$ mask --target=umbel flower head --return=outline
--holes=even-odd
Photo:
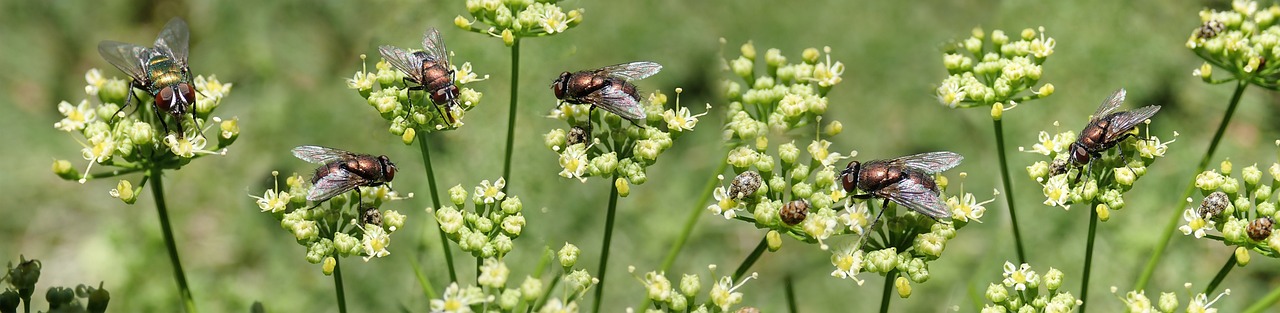
[[[1174,140],[1162,141],[1158,136],[1152,136],[1144,122],[1136,120],[1129,121],[1140,125],[1130,130],[1117,129],[1111,130],[1100,129],[1099,123],[1106,122],[1113,126],[1126,123],[1110,117],[1117,116],[1124,117],[1129,112],[1117,112],[1105,117],[1092,116],[1082,132],[1091,133],[1101,132],[1100,138],[1083,138],[1070,130],[1064,131],[1054,130],[1054,135],[1042,130],[1038,136],[1038,142],[1030,148],[1019,147],[1020,151],[1039,154],[1049,157],[1048,161],[1038,161],[1027,167],[1030,177],[1038,182],[1046,199],[1043,204],[1068,209],[1074,204],[1083,203],[1097,211],[1101,221],[1107,221],[1111,210],[1119,210],[1125,207],[1124,195],[1155,160],[1164,156],[1169,144],[1175,142],[1178,133],[1173,131]],[[1120,89],[1108,102],[1117,97],[1123,102],[1124,91]],[[1102,151],[1097,150],[1111,144],[1115,145]],[[1059,127],[1058,122],[1054,122],[1055,128]],[[1092,141],[1093,145],[1085,144]]]
[[[272,171],[274,187],[266,190],[262,196],[248,195],[256,201],[261,212],[270,214],[280,221],[281,228],[292,233],[298,244],[306,248],[305,259],[312,264],[320,264],[325,275],[333,274],[337,257],[360,256],[366,261],[390,255],[391,234],[404,227],[406,217],[397,211],[379,209],[383,204],[393,200],[402,200],[408,197],[401,197],[387,184],[374,187],[360,187],[355,190],[332,198],[322,203],[309,204],[306,197],[312,187],[307,179],[296,173],[285,178],[286,188],[279,187],[278,172]]]
[[[492,0],[466,0],[466,6],[471,18],[458,15],[453,22],[460,28],[500,39],[508,46],[512,46],[518,38],[548,36],[564,32],[579,25],[583,20],[581,8],[567,11],[555,4],[561,0],[518,0],[514,1]]]
[[[1207,171],[1199,174],[1196,179],[1196,186],[1202,193],[1198,204],[1189,205],[1183,213],[1184,223],[1179,228],[1185,235],[1217,241],[1228,246],[1235,246],[1238,259],[1245,261],[1240,264],[1247,264],[1248,252],[1252,251],[1271,258],[1280,258],[1280,231],[1276,231],[1276,221],[1280,220],[1274,186],[1280,186],[1280,163],[1272,163],[1266,170],[1272,180],[1263,180],[1263,170],[1256,164],[1251,165],[1238,172],[1233,171],[1231,161],[1222,161],[1220,169]],[[1194,198],[1188,198],[1187,202],[1193,202]]]
[[[1083,302],[1077,299],[1069,292],[1059,290],[1063,283],[1063,273],[1055,268],[1051,268],[1042,275],[1034,271],[1029,264],[1024,263],[1018,266],[1006,261],[1003,266],[1003,280],[988,285],[984,297],[991,302],[986,304],[981,312],[1071,312]]]
[[[630,184],[640,185],[647,181],[646,169],[657,162],[660,155],[672,146],[674,140],[684,133],[693,130],[703,113],[694,115],[679,104],[679,95],[682,89],[676,88],[676,101],[669,103],[666,94],[655,92],[641,102],[647,118],[634,121],[625,121],[619,116],[601,109],[593,110],[591,104],[576,104],[563,103],[548,116],[566,122],[567,127],[550,131],[544,137],[546,146],[559,155],[559,164],[563,170],[558,175],[567,178],[576,178],[583,182],[592,177],[616,177],[615,181],[622,196],[627,196]]]
[[[988,34],[980,28],[973,29],[971,37],[948,44],[945,48],[943,62],[949,75],[936,90],[936,96],[940,103],[952,108],[963,108],[983,106],[993,106],[992,117],[1000,120],[1001,111],[1011,109],[1020,103],[1049,96],[1055,91],[1052,84],[1040,84],[1042,65],[1054,52],[1056,40],[1047,36],[1042,26],[1038,31],[1030,28],[1022,30],[1018,37],[1012,39],[1001,30],[995,30]]]
[[[1216,84],[1239,80],[1265,88],[1275,90],[1280,88],[1280,73],[1276,61],[1280,56],[1277,44],[1280,39],[1280,25],[1276,24],[1280,11],[1280,5],[1273,5],[1261,9],[1255,1],[1237,0],[1232,1],[1231,10],[1221,11],[1206,9],[1199,13],[1199,24],[1192,31],[1185,45],[1206,62],[1193,71],[1193,75],[1200,77],[1206,82]],[[1225,70],[1228,75],[1213,75],[1214,68]]]
[[[645,288],[647,297],[651,302],[652,307],[643,308],[650,311],[655,310],[663,310],[667,312],[708,312],[718,310],[718,312],[732,312],[731,308],[743,302],[744,293],[737,291],[752,279],[758,278],[758,273],[752,273],[748,276],[736,282],[732,276],[720,276],[709,289],[702,288],[703,282],[699,274],[684,274],[676,286],[667,278],[663,272],[653,271],[646,273],[642,276],[637,274],[635,266],[630,266],[628,270]],[[710,277],[715,278],[716,265],[712,264],[708,266]],[[699,296],[703,289],[708,292],[704,298]],[[702,303],[696,303],[697,300],[702,300]]]
[[[740,47],[740,57],[725,60],[725,67],[743,82],[730,78],[723,81],[724,92],[729,103],[726,117],[727,123],[723,132],[725,139],[735,146],[759,144],[757,140],[763,140],[771,134],[782,134],[806,126],[825,127],[829,137],[839,133],[843,126],[837,121],[830,121],[825,126],[820,124],[822,115],[827,111],[829,102],[826,96],[830,89],[843,81],[842,76],[845,67],[842,62],[830,60],[831,48],[825,46],[821,53],[817,48],[808,48],[803,51],[799,62],[789,62],[779,49],[769,49],[762,55],[758,54],[753,43],[747,42]],[[762,62],[764,70],[759,69]]]
[[[465,124],[463,120],[467,112],[473,109],[479,104],[483,94],[465,85],[488,79],[488,75],[480,76],[473,72],[471,63],[467,62],[458,67],[451,62],[447,62],[452,81],[457,87],[456,105],[445,103],[435,103],[431,94],[439,91],[429,88],[425,88],[413,82],[406,82],[407,74],[384,59],[375,64],[376,72],[369,72],[364,67],[347,80],[349,88],[356,91],[385,120],[389,122],[389,132],[393,135],[400,137],[406,145],[411,144],[419,133],[427,133],[457,129]],[[361,54],[361,60],[365,60],[366,56]]]
[[[85,90],[89,97],[74,104],[64,101],[58,104],[58,110],[65,117],[53,126],[67,133],[82,146],[81,157],[88,162],[83,171],[77,171],[67,160],[56,160],[52,170],[60,177],[81,182],[156,169],[178,169],[195,159],[210,155],[223,155],[239,135],[238,118],[225,120],[212,114],[232,88],[232,84],[224,84],[215,77],[196,76],[192,82],[196,91],[196,101],[190,109],[194,114],[184,114],[181,119],[174,119],[172,115],[164,112],[155,113],[154,99],[145,92],[132,90],[128,81],[115,77],[105,78],[98,69],[91,69],[85,76],[87,84]],[[131,205],[147,181],[143,179],[136,184],[123,179],[110,194]],[[170,132],[161,126],[176,123],[181,125],[182,133]],[[132,108],[121,108],[129,93],[134,93]],[[94,173],[94,165],[106,166],[110,169]],[[209,140],[216,138],[216,143],[210,147]],[[214,132],[206,132],[212,127],[218,127]],[[160,119],[171,119],[162,124]]]
[[[1151,299],[1147,297],[1144,291],[1128,291],[1123,296],[1118,293],[1119,288],[1111,286],[1111,291],[1119,300],[1125,304],[1125,312],[1194,312],[1215,313],[1219,310],[1210,307],[1223,297],[1230,294],[1230,288],[1210,299],[1206,293],[1196,293],[1191,290],[1192,284],[1187,282],[1184,286],[1187,299],[1185,307],[1181,305],[1177,295],[1172,292],[1162,292],[1154,305]]]
[[[574,263],[577,257],[577,247],[567,243],[556,256],[563,266],[559,272],[550,282],[544,281],[541,277],[525,276],[521,279],[511,276],[512,271],[503,260],[495,258],[485,258],[477,276],[477,286],[460,287],[455,281],[449,285],[440,299],[431,299],[431,312],[491,312],[499,309],[503,312],[514,312],[518,306],[528,307],[530,312],[577,312],[578,305],[577,300],[582,298],[590,288],[599,283],[599,279],[592,276],[584,270],[575,268]],[[560,292],[546,291],[547,286],[560,286]],[[546,251],[547,257],[553,255],[548,247]],[[542,273],[542,268],[529,270]],[[534,266],[534,263],[521,263]],[[544,266],[546,262],[535,265]]]
[[[461,249],[479,258],[494,258],[499,260],[513,249],[513,240],[521,235],[526,222],[522,212],[523,206],[519,197],[506,195],[503,191],[505,180],[501,177],[494,182],[483,180],[470,195],[462,185],[457,185],[447,190],[452,204],[436,209],[428,208],[427,211],[434,214],[441,230],[445,233],[447,238],[458,245]],[[467,204],[469,199],[471,204],[469,210]]]

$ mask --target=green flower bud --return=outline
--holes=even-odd
[[[566,243],[558,252],[557,256],[563,268],[567,269],[571,268],[575,265],[578,258],[580,254],[580,250],[574,244]]]
[[[476,231],[480,232],[485,233],[492,231],[495,226],[495,221],[486,217],[481,216],[476,218],[475,222],[472,223]]]
[[[1000,102],[996,102],[992,107],[990,113],[994,121],[1001,121],[1004,109],[1004,105]]]
[[[1035,92],[1037,96],[1041,97],[1042,98],[1047,97],[1053,94],[1055,90],[1055,89],[1054,85],[1050,83],[1046,83],[1046,84],[1042,86],[1040,90]]]
[[[1113,169],[1113,171],[1116,182],[1123,186],[1131,186],[1137,178],[1136,176],[1136,172],[1131,169],[1127,167],[1122,167]]]
[[[1213,82],[1212,78],[1213,66],[1207,62],[1206,62],[1201,65],[1198,71],[1198,73],[1202,80],[1206,82]]]
[[[913,249],[928,257],[935,258],[939,257],[945,248],[946,238],[938,234],[937,234],[931,232],[923,234],[917,236],[913,242]]]
[[[772,201],[763,201],[757,204],[753,212],[753,216],[758,224],[763,225],[777,225],[781,224],[779,213],[782,206],[781,202],[777,200]]]
[[[800,151],[794,142],[789,142],[783,144],[779,146],[778,150],[779,156],[784,165],[790,165],[794,164],[799,156]]]
[[[1229,159],[1222,161],[1220,164],[1220,170],[1222,173],[1222,175],[1230,176],[1232,172],[1233,167],[1231,161]]]
[[[1035,39],[1036,35],[1036,31],[1035,30],[1030,28],[1025,28],[1027,29],[1022,30],[1021,35],[1022,39],[1025,40],[1031,40]]]
[[[1250,258],[1249,250],[1243,247],[1237,247],[1234,252],[1238,267],[1243,267],[1249,264]]]
[[[452,187],[448,190],[449,196],[452,203],[457,206],[463,206],[468,196],[467,191],[459,184]]]
[[[798,198],[808,198],[812,195],[813,191],[813,187],[805,182],[801,182],[793,185],[792,188],[792,193],[793,197]]]
[[[136,202],[136,196],[137,194],[128,180],[120,180],[116,188],[110,191],[110,195],[121,200],[122,201],[127,204],[132,204]]]
[[[866,258],[864,262],[864,270],[870,272],[884,274],[896,268],[898,264],[898,260],[896,248],[890,248],[872,251],[866,254]]]
[[[518,196],[510,196],[502,201],[501,206],[502,212],[509,215],[513,215],[522,211],[523,206],[521,201]]]
[[[1262,202],[1257,205],[1256,210],[1259,216],[1274,216],[1276,212],[1276,207],[1274,203],[1270,202]]]
[[[1094,208],[1097,213],[1099,221],[1105,222],[1109,220],[1109,216],[1111,211],[1108,205],[1104,203],[1100,203]]]
[[[1239,191],[1239,182],[1236,178],[1230,177],[1225,177],[1222,182],[1220,186],[1221,190],[1231,195],[1236,195]]]
[[[487,238],[484,233],[476,229],[465,234],[459,244],[459,245],[464,251],[477,252],[485,246],[488,242]]]
[[[617,178],[614,183],[617,190],[620,197],[625,197],[629,196],[630,189],[630,185],[626,179],[622,178]]]
[[[413,128],[406,128],[404,132],[401,136],[402,142],[406,145],[412,145],[416,137],[416,130]]]
[[[1248,221],[1235,218],[1234,216],[1229,216],[1227,221],[1224,224],[1222,230],[1223,236],[1227,243],[1244,243],[1249,240],[1246,232]]]
[[[748,41],[742,45],[740,49],[742,57],[749,59],[756,59],[756,50],[752,42]]]
[[[309,221],[303,221],[293,224],[292,232],[299,243],[308,242],[319,236],[319,228],[317,222],[308,220]],[[318,263],[319,259],[317,258],[313,264]]]
[[[510,47],[514,45],[516,39],[514,35],[511,31],[510,29],[504,29],[501,34],[501,37],[503,42],[506,46]]]
[[[523,227],[526,223],[526,221],[523,215],[510,215],[502,218],[502,228],[504,232],[513,236],[518,236],[521,234]],[[490,221],[486,217],[485,221]]]
[[[542,296],[543,289],[543,285],[542,281],[531,276],[527,276],[520,286],[520,292],[524,301],[532,303]]]
[[[776,252],[781,248],[782,242],[781,238],[780,233],[775,230],[769,230],[766,234],[767,249],[771,252]]]
[[[58,176],[66,180],[77,180],[81,178],[80,174],[77,170],[73,168],[71,163],[66,160],[55,160],[52,166],[53,172]]]
[[[1254,198],[1259,202],[1263,202],[1268,201],[1270,197],[1273,190],[1270,185],[1262,185],[1258,186],[1254,193]]]
[[[1229,206],[1223,211],[1224,215],[1234,215],[1237,210],[1243,211],[1247,211],[1254,206],[1252,206],[1252,201],[1246,197],[1235,197],[1233,204]]]
[[[510,311],[514,310],[516,306],[520,303],[522,295],[521,290],[513,289],[505,289],[497,299],[497,306],[506,311]]]
[[[792,177],[792,182],[799,183],[805,181],[808,177],[810,170],[809,166],[805,164],[797,164],[791,172]],[[807,193],[806,196],[800,196],[803,197],[807,197]]]
[[[237,139],[240,131],[238,124],[238,116],[229,120],[225,120],[219,124],[220,131],[218,139],[218,147],[224,147],[228,146]],[[137,144],[144,144],[149,142],[152,137],[152,130],[150,126],[143,128],[135,126],[133,141]]]
[[[981,53],[983,44],[981,39],[970,37],[961,42],[962,47],[966,50],[972,54],[977,55]]]
[[[911,293],[911,288],[909,280],[907,278],[899,276],[895,280],[894,284],[898,294],[902,298],[908,298]]]
[[[1043,276],[1045,285],[1050,293],[1056,292],[1062,285],[1064,273],[1057,269],[1051,267]]]
[[[579,269],[571,272],[565,276],[563,280],[568,288],[570,293],[576,293],[583,292],[592,286],[595,285],[598,280],[592,277],[584,269]]]
[[[767,66],[775,68],[785,65],[787,61],[785,56],[782,55],[780,50],[775,48],[771,48],[766,51],[765,59]]]
[[[321,261],[322,267],[322,273],[326,276],[331,276],[334,272],[337,266],[337,262],[335,258],[331,256],[327,256]]]
[[[393,210],[387,210],[382,213],[382,218],[383,226],[390,232],[394,231],[403,227],[403,225],[407,217],[397,211]]]
[[[752,60],[748,58],[742,57],[741,57],[729,62],[729,64],[731,71],[748,82],[753,81],[754,77],[753,71],[754,69],[754,64]]]
[[[1081,190],[1080,195],[1082,199],[1087,201],[1095,199],[1098,195],[1099,189],[1096,180],[1088,180],[1084,185]],[[1114,194],[1109,193],[1104,195],[1107,199],[1118,196],[1118,193]]]
[[[1027,167],[1027,170],[1031,179],[1036,180],[1046,179],[1049,174],[1050,170],[1048,163],[1044,161],[1039,161]]]
[[[1271,248],[1274,251],[1280,251],[1280,231],[1273,231],[1271,235],[1267,238],[1266,243],[1267,247]]]
[[[680,292],[687,297],[696,297],[700,289],[700,279],[698,275],[694,274],[686,274],[683,275],[679,285]]]
[[[1262,172],[1258,168],[1256,164],[1242,169],[1242,177],[1247,186],[1251,187],[1257,185],[1261,178]]]
[[[334,246],[329,238],[323,238],[307,246],[308,250],[306,256],[307,261],[313,264],[319,264],[323,261],[325,257],[329,257],[332,255]]]
[[[333,244],[336,251],[342,256],[348,256],[357,254],[363,249],[361,245],[360,240],[346,233],[339,232],[334,235]]]
[[[998,304],[1005,302],[1008,298],[1008,291],[1003,285],[996,283],[990,283],[988,287],[985,292],[985,297],[992,302]]]
[[[1116,210],[1120,210],[1124,208],[1125,203],[1122,196],[1120,191],[1115,189],[1108,189],[1105,193],[1107,199],[1104,203],[1108,205],[1110,209]]]
[[[671,309],[677,312],[683,312],[687,310],[688,306],[688,299],[684,296],[680,294],[676,293],[670,295],[669,301]]]
[[[739,147],[730,152],[726,161],[735,168],[735,171],[740,172],[745,171],[750,166],[755,164],[758,158],[758,153],[747,147]]]
[[[66,307],[70,305],[75,299],[75,293],[73,289],[65,287],[50,287],[46,294],[46,299],[49,303],[51,309]]]
[[[1164,292],[1159,296],[1157,307],[1162,312],[1174,312],[1179,305],[1179,301],[1174,293],[1170,292]]]
[[[129,92],[132,91],[129,83],[124,80],[112,78],[105,81],[98,94],[100,99],[103,103],[120,104],[125,102]],[[105,114],[101,114],[98,116],[109,118],[115,111]]]
[[[1273,180],[1280,180],[1280,163],[1273,163],[1268,169],[1269,174],[1273,177]]]

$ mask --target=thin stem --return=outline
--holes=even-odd
[[[181,264],[172,230],[167,212],[167,207],[164,198],[164,194],[162,176],[162,170],[158,167],[152,167],[149,172],[151,183],[152,194],[154,198],[166,245],[170,260],[174,270],[174,274],[179,288],[179,292],[186,310],[186,312],[197,312],[195,303],[183,270]]]
[[[685,244],[694,227],[701,216],[705,215],[702,205],[706,203],[711,197],[715,188],[719,183],[719,179],[715,176],[724,172],[728,164],[724,162],[725,158],[722,157],[716,170],[712,173],[711,178],[704,187],[702,193],[690,211],[683,228],[680,234],[669,250],[661,265],[659,271],[663,272],[670,269],[679,253],[682,248]]]
[[[421,269],[421,266],[418,262],[417,257],[409,257],[411,267],[427,299],[435,299],[437,296],[434,290],[429,281]]]
[[[1004,192],[1011,222],[1016,250],[1020,263],[1028,263],[1024,249],[1020,233],[1019,224],[1016,215],[1014,195],[1011,185],[1010,172],[1007,159],[1003,132],[1002,121],[999,119],[993,119],[993,123],[994,135],[996,140]]]
[[[431,200],[436,211],[441,208],[438,191],[434,175],[434,171],[427,142],[427,132],[418,132],[417,137],[427,177]],[[439,236],[441,242],[441,246],[448,270],[450,281],[455,283],[457,280],[455,266],[448,240],[444,231],[438,227],[435,227]]]
[[[885,279],[879,312],[884,313],[889,312],[889,306],[891,298],[890,296],[893,291],[894,281],[899,271],[895,269],[889,272],[885,277]]]
[[[1095,208],[1098,205],[1095,203],[1090,203],[1089,211],[1090,211],[1089,233],[1087,239],[1087,244],[1085,254],[1084,266],[1082,275],[1081,294],[1080,300],[1083,301],[1079,308],[1080,313],[1086,312],[1086,306],[1089,302],[1087,297],[1089,289],[1089,281],[1091,272],[1092,258],[1094,250],[1097,224],[1098,222],[1098,214]]]
[[[346,306],[345,297],[342,278],[340,265],[339,258],[335,257],[334,259],[335,261],[334,272],[333,274],[337,299],[339,311],[341,313],[347,313]]]
[[[1273,288],[1271,292],[1269,293],[1263,298],[1246,309],[1244,312],[1249,313],[1254,313],[1263,312],[1279,301],[1280,301],[1280,288]]]
[[[517,103],[519,84],[519,58],[520,38],[516,37],[511,48],[511,87],[506,145],[502,178],[503,177],[507,180],[507,185],[503,187],[504,190],[510,186],[512,181],[511,174],[511,163],[512,159],[517,108]]]
[[[1219,285],[1222,282],[1232,269],[1236,267],[1237,263],[1237,259],[1235,253],[1232,253],[1221,269],[1218,272],[1210,283],[1206,288],[1204,292],[1207,295],[1212,294]]]
[[[735,271],[732,279],[736,282],[743,277],[746,273],[762,255],[767,248],[768,244],[767,241],[767,237],[761,239],[760,243],[755,248],[742,262]]]
[[[605,231],[601,253],[601,261],[599,265],[598,272],[599,281],[595,290],[595,301],[593,305],[593,312],[599,312],[603,298],[604,286],[606,279],[606,273],[612,235],[618,198],[618,193],[617,184],[613,183],[617,177],[611,177],[609,185],[611,189],[606,219]]]
[[[784,284],[784,289],[786,301],[787,302],[788,312],[793,313],[797,312],[797,306],[795,297],[795,293],[793,280],[792,276],[789,275],[785,277]]]
[[[1181,202],[1192,195],[1195,190],[1195,176],[1202,172],[1207,168],[1210,161],[1219,144],[1248,84],[1244,81],[1239,81],[1226,111],[1220,122],[1215,134],[1192,176],[1193,178],[1178,201]],[[1143,290],[1149,281],[1155,269],[1177,226],[1183,211],[1181,204],[1178,210],[1170,211],[1171,215],[1160,241],[1151,255],[1135,285],[1134,290]]]

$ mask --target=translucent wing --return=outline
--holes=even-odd
[[[942,202],[935,191],[929,189],[921,185],[910,179],[904,179],[895,184],[876,191],[877,195],[889,199],[895,203],[908,208],[918,213],[923,214],[935,219],[947,218],[951,218],[951,213],[946,204]]]
[[[343,150],[318,146],[309,146],[300,146],[293,149],[292,151],[295,157],[311,163],[323,164],[349,157],[355,157],[353,153]]]
[[[641,105],[635,97],[614,85],[610,85],[586,96],[585,99],[597,107],[618,115],[629,120],[634,120],[645,119],[646,115]]]
[[[101,56],[110,63],[137,81],[147,81],[147,75],[143,65],[142,57],[148,55],[149,49],[144,47],[132,44],[107,40],[99,43],[98,48]]]
[[[1149,105],[1144,107],[1130,111],[1118,113],[1116,116],[1110,119],[1104,141],[1109,142],[1117,140],[1132,129],[1138,124],[1152,117],[1161,107],[1158,105]]]
[[[1090,119],[1090,122],[1096,121],[1104,117],[1112,112],[1120,106],[1125,101],[1126,92],[1123,88],[1116,91],[1104,101]]]
[[[189,31],[188,26],[183,19],[176,17],[168,22],[155,41],[154,45],[157,50],[168,53],[176,59],[179,64],[185,68],[187,66],[189,42]]]
[[[428,57],[428,61],[444,60],[447,64],[448,56],[448,52],[439,32],[436,28],[433,27],[428,29],[426,33],[424,33],[422,43],[424,50]]]
[[[380,53],[386,61],[399,70],[407,75],[412,79],[418,82],[422,82],[422,68],[423,60],[412,53],[398,47],[387,45],[379,46]]]
[[[595,71],[617,78],[629,81],[643,79],[657,73],[662,69],[662,65],[652,62],[644,61],[636,62],[626,63],[603,67]]]
[[[353,189],[363,184],[365,180],[357,175],[354,175],[346,171],[331,172],[317,181],[307,195],[307,200],[315,202],[324,201]]]
[[[941,151],[937,152],[931,152],[905,156],[889,160],[889,162],[902,165],[908,168],[920,171],[928,174],[932,174],[948,170],[960,164],[963,158],[962,156],[956,153],[947,151]]]

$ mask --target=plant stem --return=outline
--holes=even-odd
[[[788,312],[793,313],[797,312],[797,306],[795,298],[795,293],[793,280],[792,276],[789,275],[785,277],[784,284],[784,288],[785,296],[788,308]]]
[[[890,296],[893,291],[894,283],[898,270],[894,269],[889,272],[885,277],[885,281],[882,296],[879,312],[884,313],[888,312],[890,302],[891,298]]]
[[[1236,267],[1237,261],[1235,253],[1232,253],[1231,255],[1210,283],[1206,288],[1204,292],[1207,295],[1212,293],[1226,277],[1232,269]]]
[[[767,248],[768,244],[767,241],[767,237],[761,239],[760,243],[755,248],[742,262],[735,271],[732,278],[735,282],[742,278],[750,268],[762,255]]]
[[[1079,313],[1085,313],[1088,302],[1087,296],[1089,289],[1089,281],[1091,272],[1092,260],[1096,235],[1096,231],[1098,220],[1098,214],[1096,208],[1097,204],[1091,202],[1089,208],[1090,212],[1089,233],[1087,239],[1087,244],[1085,254],[1084,268],[1083,268],[1080,300],[1084,302],[1079,307]]]
[[[599,312],[603,299],[604,285],[606,281],[606,273],[612,235],[618,198],[618,190],[615,183],[616,176],[612,176],[609,183],[611,189],[606,219],[605,231],[601,253],[601,259],[598,270],[599,281],[595,290],[595,301],[593,305],[593,312]]]
[[[659,270],[661,272],[669,270],[688,238],[697,222],[705,213],[702,206],[711,198],[713,191],[720,181],[716,176],[724,172],[727,167],[728,163],[723,161],[726,159],[722,157],[718,167],[712,174],[698,200],[690,211],[680,235],[673,244],[665,258]]]
[[[1280,288],[1273,288],[1271,292],[1267,294],[1264,298],[1255,303],[1246,309],[1244,312],[1249,313],[1253,313],[1262,312],[1270,307],[1274,304],[1280,301]]]
[[[197,312],[195,304],[181,264],[167,211],[167,207],[164,198],[164,194],[162,176],[162,170],[158,167],[154,167],[149,170],[150,183],[152,192],[170,260],[173,266],[175,278],[179,288],[179,292],[186,310],[186,312]]]
[[[335,285],[336,295],[338,303],[339,313],[347,313],[346,306],[345,297],[342,278],[339,257],[334,257],[335,263],[333,276]]]
[[[423,273],[416,257],[410,257],[410,264],[419,283],[424,292],[424,295],[429,299],[435,299],[437,296],[434,290],[426,276]]]
[[[1192,175],[1192,179],[1186,188],[1183,194],[1177,201],[1181,202],[1192,195],[1195,190],[1195,176],[1204,171],[1207,167],[1216,149],[1219,144],[1248,84],[1244,81],[1239,81],[1226,111],[1220,122],[1216,132],[1205,153]],[[1149,281],[1155,269],[1177,226],[1183,211],[1183,205],[1178,205],[1180,209],[1172,212],[1160,241],[1151,255],[1135,285],[1134,290],[1143,290]]]
[[[427,142],[427,132],[417,132],[417,138],[427,177],[431,200],[435,209],[440,209],[441,205],[439,199],[439,195],[434,175],[434,171]],[[450,281],[455,283],[457,280],[455,266],[448,240],[443,230],[435,226],[441,242],[441,246],[448,270]],[[433,218],[435,214],[431,214]]]
[[[998,119],[993,119],[993,123],[994,135],[996,140],[1004,192],[1011,222],[1016,250],[1020,263],[1028,263],[1020,234],[1019,224],[1016,215],[1014,193],[1012,189],[1006,152],[1003,133],[1002,120]]]
[[[516,37],[511,47],[511,87],[506,145],[502,178],[503,176],[507,182],[507,185],[503,187],[504,191],[512,184],[511,171],[511,166],[516,118],[519,82],[519,58],[520,38]]]

